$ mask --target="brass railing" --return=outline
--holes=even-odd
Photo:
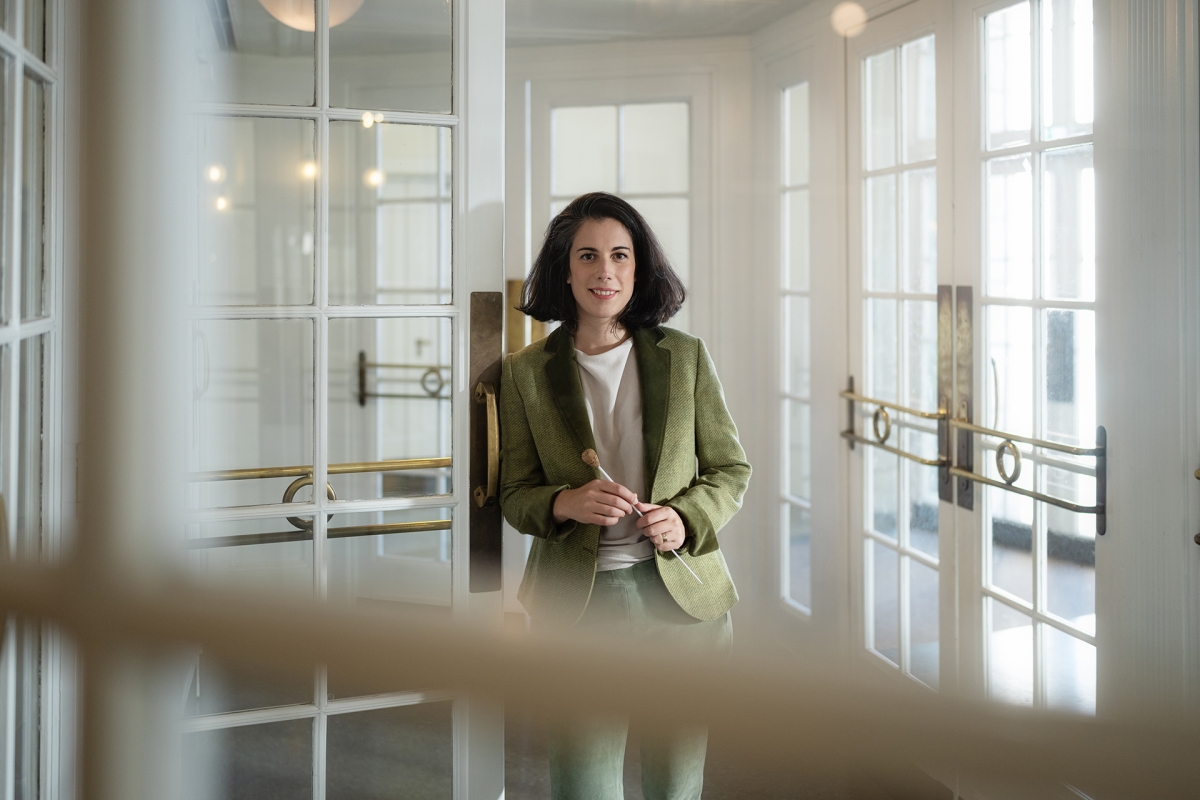
[[[284,478],[296,478],[284,491],[282,503],[291,503],[299,489],[313,484],[313,467],[309,465],[222,470],[191,473],[188,480],[193,483]],[[313,539],[313,521],[300,517],[287,517],[296,530],[189,539],[184,546],[188,549],[206,549],[224,547],[304,541]],[[351,462],[328,465],[326,472],[330,475],[450,468],[453,464],[451,457],[438,457],[362,462]],[[327,528],[327,539],[349,538],[363,536],[447,530],[451,528],[452,521],[447,519]],[[327,495],[330,500],[338,500],[332,484],[326,483]]]
[[[848,389],[839,393],[849,404],[850,428],[841,432],[841,436],[850,442],[850,446],[860,443],[881,449],[923,465],[937,467],[950,476],[1008,491],[1077,513],[1096,514],[1097,533],[1103,535],[1106,531],[1106,432],[1104,427],[1097,427],[1096,447],[1080,447],[1006,432],[973,424],[967,418],[950,418],[946,411],[929,412],[855,393],[852,377]],[[1095,505],[1084,505],[1015,485],[1021,474],[1022,458],[1017,442],[1044,450],[1050,450],[1080,457],[1095,457],[1096,501]],[[929,459],[888,444],[893,426],[888,409],[920,418],[938,421],[940,455],[935,459]],[[948,428],[958,431],[956,437],[977,434],[1001,440],[996,450],[996,464],[1001,481],[974,472],[974,450],[969,441],[959,441],[958,464],[952,464],[949,457],[949,438],[946,434]],[[857,417],[856,404],[875,406],[875,412],[871,415],[873,439],[857,433],[855,426]],[[970,483],[964,483],[960,488],[960,505],[963,492],[970,492]],[[1006,465],[1006,454],[1014,462],[1011,472]],[[948,494],[941,499],[951,500]],[[1200,534],[1195,539],[1200,545]],[[1200,480],[1200,470],[1196,474]]]
[[[888,409],[920,418],[937,421],[940,426],[944,424],[947,416],[946,412],[940,410],[936,412],[923,411],[892,402],[861,395],[855,392],[853,378],[851,378],[848,389],[841,392],[839,396],[849,401],[850,427],[839,434],[851,443],[851,448],[856,442],[872,446],[924,465],[944,468],[948,463],[948,458],[943,454],[934,459],[929,459],[888,444],[893,428],[893,421]],[[871,416],[874,439],[862,436],[855,430],[856,404],[875,405],[875,411]]]
[[[1008,491],[1077,513],[1096,514],[1096,533],[1103,536],[1106,532],[1106,430],[1103,426],[1097,427],[1095,447],[1080,447],[1042,439],[1014,434],[976,425],[962,418],[950,419],[950,426],[966,435],[978,434],[1002,440],[996,449],[996,465],[1001,481],[974,472],[973,455],[969,457],[970,461],[952,466],[950,471],[953,476]],[[1014,485],[1021,475],[1022,455],[1015,442],[1024,443],[1043,450],[1049,450],[1075,456],[1095,457],[1096,501],[1094,505],[1084,505]],[[1011,456],[1013,463],[1011,471],[1006,466],[1005,454]],[[973,448],[960,448],[960,453],[973,453]]]
[[[359,351],[357,363],[357,383],[358,387],[357,398],[360,406],[365,406],[368,398],[412,399],[429,399],[448,400],[450,396],[442,392],[449,382],[448,375],[452,367],[441,365],[436,365],[405,363],[389,363],[368,361],[366,351]],[[390,369],[421,370],[421,376],[417,381],[424,394],[402,393],[368,392],[367,369]]]

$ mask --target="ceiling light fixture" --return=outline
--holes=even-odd
[[[831,24],[834,30],[840,35],[847,38],[852,38],[862,33],[868,20],[868,16],[863,6],[856,2],[841,2],[833,10],[831,16]]]
[[[315,0],[258,0],[264,9],[278,21],[294,29],[307,32],[315,32]],[[329,0],[329,27],[336,27],[354,15],[363,5],[364,0]]]

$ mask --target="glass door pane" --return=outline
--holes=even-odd
[[[993,12],[983,18],[984,50],[980,65],[987,90],[979,113],[988,133],[985,148],[979,152],[984,250],[980,318],[983,386],[978,405],[983,425],[1008,433],[1085,448],[1096,443],[1095,178],[1092,163],[1092,51],[1091,4],[1069,0],[1027,0]],[[991,695],[1000,700],[1094,713],[1096,704],[1095,518],[991,487],[982,492],[985,607],[991,621],[985,661]],[[1096,504],[1094,460],[1060,452],[1048,447],[1018,443],[1023,468],[1014,486],[1083,505]],[[988,475],[999,480],[998,437],[980,437],[979,457]],[[1015,468],[1011,454],[1004,455],[1006,471]]]
[[[865,540],[862,565],[864,643],[870,652],[935,689],[940,683],[940,587],[937,468],[912,460],[938,458],[937,422],[903,411],[903,407],[930,413],[938,411],[938,212],[937,71],[935,34],[926,34],[857,58],[861,93],[861,162],[854,171],[858,183],[861,292],[851,302],[861,303],[862,394],[893,407],[856,402],[855,429],[881,447],[863,446],[859,463],[862,492],[861,534]],[[895,39],[896,30],[878,33]]]

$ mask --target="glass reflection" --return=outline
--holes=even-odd
[[[374,462],[451,457],[451,322],[444,318],[362,319],[336,319],[329,321],[329,448],[331,464]],[[334,475],[330,478],[340,499],[364,499],[450,493],[450,469],[446,466],[427,465],[413,468]]]
[[[287,305],[312,303],[314,295],[316,180],[315,124],[311,121],[244,117],[203,118],[200,125],[200,178],[202,189],[198,194],[200,254],[197,279],[199,302],[206,305]]]
[[[1090,145],[1045,152],[1042,158],[1042,232],[1043,294],[1047,298],[1091,301],[1095,299],[1095,175],[1092,163],[1092,149]]]
[[[193,323],[192,356],[193,395],[192,428],[192,502],[201,506],[232,506],[282,502],[285,490],[296,477],[248,477],[233,480],[205,473],[216,470],[240,470],[312,465],[314,396],[313,325],[309,320],[259,320],[214,320]]]
[[[1091,0],[1043,0],[1041,6],[1042,85],[1041,92],[1043,138],[1055,139],[1092,133],[1093,111],[1093,4]]]
[[[807,609],[812,609],[812,582],[811,515],[808,510],[793,504],[784,504],[786,522],[785,529],[788,533],[787,545],[788,551],[788,597]]]
[[[367,109],[450,113],[452,108],[451,85],[452,71],[451,18],[452,3],[441,0],[391,0],[383,3],[358,0],[331,0],[329,42],[330,106]],[[340,9],[343,21],[335,23],[334,9]]]
[[[1032,126],[1030,8],[1029,2],[1022,2],[986,16],[984,27],[985,67],[985,115],[987,130],[987,149],[992,150],[1024,144],[1030,142]]]
[[[932,688],[938,688],[940,672],[939,593],[939,579],[938,572],[915,559],[905,557],[909,571],[910,645],[909,659],[911,673]]]
[[[990,620],[987,648],[987,661],[988,693],[991,698],[1003,702],[1022,705],[1032,705],[1034,697],[1033,666],[1033,623],[1030,617],[993,598],[986,598],[986,619]]]
[[[331,122],[330,126],[330,216],[329,297],[334,304],[445,304],[451,302],[451,205],[453,178],[451,167],[451,131],[447,128],[370,122]]]
[[[325,796],[329,800],[390,800],[394,798],[448,798],[453,796],[453,769],[452,702],[444,701],[330,716],[327,725],[327,780]]]
[[[896,50],[889,50],[867,58],[864,63],[866,109],[864,138],[865,148],[865,167],[870,170],[886,168],[894,165],[896,160]]]
[[[870,647],[897,666],[900,662],[899,555],[893,550],[874,540],[866,540],[870,570],[873,624]]]
[[[315,105],[315,3],[310,0],[224,0],[220,2],[193,1],[197,42],[197,79],[202,99],[210,102],[253,103],[298,106]]]
[[[21,223],[22,227],[21,248],[22,279],[21,316],[23,320],[45,317],[47,313],[46,278],[46,172],[47,166],[46,139],[47,85],[27,74],[24,78],[22,152]]]
[[[313,796],[313,719],[301,719],[266,724],[250,725],[186,734],[183,739],[182,787],[188,800],[260,800],[264,798],[302,800]]]
[[[45,483],[46,433],[46,420],[47,334],[24,339],[20,344],[20,360],[16,523],[15,551],[17,556],[35,560],[40,556],[46,509]]]

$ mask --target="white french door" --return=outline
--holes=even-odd
[[[1104,435],[1096,423],[1094,178],[1091,163],[1092,104],[1091,3],[1059,0],[988,3],[921,1],[876,19],[847,46],[848,129],[850,384],[844,393],[850,417],[851,475],[852,586],[860,649],[872,660],[937,689],[961,688],[996,700],[1094,713],[1096,705],[1095,539],[1104,532]]]
[[[411,0],[393,4],[280,4],[234,0],[197,5],[197,76],[205,98],[196,115],[195,258],[191,279],[192,381],[188,561],[198,578],[446,619],[472,617],[499,622],[498,507],[475,460],[499,457],[473,447],[487,421],[488,383],[497,384],[501,315],[503,3],[476,1]],[[185,762],[192,782],[208,797],[251,797],[269,786],[290,796],[319,798],[391,796],[494,797],[503,791],[501,719],[449,686],[353,685],[322,667],[264,675],[199,654],[181,692],[186,721]]]

